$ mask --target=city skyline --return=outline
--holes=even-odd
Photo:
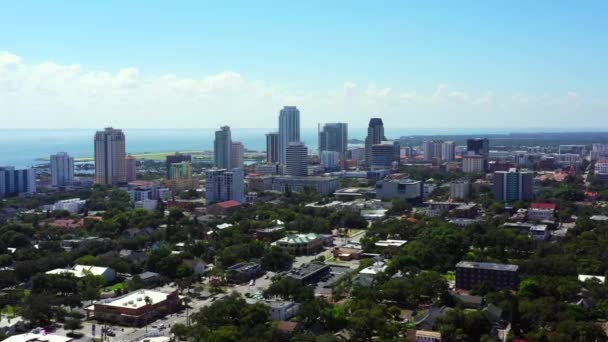
[[[251,128],[268,127],[277,110],[286,105],[297,106],[303,114],[302,127],[312,127],[321,122],[346,122],[351,128],[364,127],[369,117],[380,116],[392,127],[435,128],[490,128],[497,127],[558,129],[608,128],[596,126],[608,109],[606,84],[600,75],[607,73],[603,62],[608,55],[601,33],[607,29],[606,3],[520,2],[505,4],[449,4],[434,2],[412,4],[393,2],[378,4],[339,1],[328,4],[314,1],[304,4],[275,3],[271,7],[240,2],[235,6],[186,2],[182,6],[154,3],[146,7],[116,2],[114,6],[94,4],[53,5],[42,2],[29,6],[17,3],[6,4],[0,20],[0,104],[11,119],[0,122],[0,128],[84,128],[114,126],[129,128],[171,128],[232,126]],[[111,16],[116,24],[109,26],[103,16]],[[19,32],[20,39],[14,39],[13,32]],[[290,19],[296,11],[300,19]]]

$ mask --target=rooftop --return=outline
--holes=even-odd
[[[556,204],[554,203],[541,203],[537,202],[535,203],[531,203],[529,208],[532,209],[548,209],[555,210],[556,208]]]
[[[144,289],[138,290],[116,298],[112,298],[106,301],[102,301],[100,304],[117,307],[128,308],[140,308],[147,305],[145,300],[147,296],[151,300],[151,304],[154,305],[162,302],[166,300],[169,294],[162,292]]]
[[[388,239],[386,240],[380,240],[375,243],[375,246],[382,247],[388,247],[390,246],[399,247],[407,243],[407,240],[398,240]]]
[[[231,200],[227,201],[221,202],[214,204],[224,209],[227,209],[236,207],[241,206],[241,203],[235,200]]]
[[[308,234],[291,234],[277,241],[293,244],[305,243],[303,244],[305,244],[321,238],[320,234],[310,233]]]
[[[502,271],[518,271],[518,265],[506,264],[491,263],[483,262],[477,262],[461,261],[455,266],[458,268],[467,268],[484,269]]]
[[[44,342],[69,342],[74,339],[67,337],[58,335],[48,334],[45,331],[41,330],[39,331],[33,331],[28,333],[15,335],[3,340],[3,342],[39,342],[37,341]]]
[[[329,268],[329,265],[322,263],[314,262],[309,263],[301,265],[299,268],[295,268],[289,271],[286,275],[292,278],[297,280],[301,280],[306,278],[314,274],[322,271]]]

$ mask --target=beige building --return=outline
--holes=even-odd
[[[126,183],[127,179],[126,174],[126,167],[125,136],[122,130],[116,129],[109,127],[102,131],[96,132],[94,141],[95,157],[95,183],[100,184],[113,185],[121,183]]]
[[[169,171],[170,179],[166,183],[169,188],[175,193],[188,190],[196,190],[199,186],[199,177],[192,177],[192,166],[191,162],[185,161],[184,162],[176,163],[171,164],[171,167]]]
[[[128,155],[125,160],[126,174],[127,182],[131,182],[135,180],[136,180],[137,171],[136,168],[137,161],[135,157],[131,155]]]

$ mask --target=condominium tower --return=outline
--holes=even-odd
[[[279,164],[286,164],[286,157],[287,147],[291,142],[300,142],[300,113],[296,106],[286,106],[280,111],[279,120]]]
[[[101,131],[96,132],[94,141],[95,157],[95,184],[115,185],[122,183],[126,183],[125,150],[125,136],[122,130],[109,127]]]

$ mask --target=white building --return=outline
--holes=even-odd
[[[158,205],[158,201],[157,200],[147,199],[143,199],[145,200],[137,201],[133,204],[136,209],[142,209],[149,210],[151,211],[156,209]]]
[[[372,286],[376,277],[381,273],[386,271],[387,266],[384,262],[380,260],[376,260],[373,265],[365,268],[359,272],[358,282],[360,286],[368,287]]]
[[[53,211],[60,210],[65,210],[71,213],[72,214],[78,213],[81,208],[86,204],[86,200],[82,200],[79,198],[75,198],[71,199],[61,200],[52,205],[49,209]]]
[[[441,144],[441,160],[444,161],[453,161],[455,160],[456,150],[456,146],[454,142],[452,141],[446,141]]]
[[[409,179],[384,179],[376,182],[376,197],[380,199],[391,199],[412,200],[421,199],[423,195],[423,189],[422,182]]]
[[[340,162],[340,153],[336,151],[332,151],[324,150],[326,151],[322,151],[320,156],[321,162],[325,170],[335,170],[339,168]]]
[[[72,268],[56,269],[46,272],[46,274],[72,274],[78,278],[82,278],[89,274],[103,277],[106,284],[113,282],[116,278],[116,271],[109,267],[102,267],[86,265],[74,265]]]
[[[297,313],[299,309],[300,305],[296,303],[289,301],[274,301],[266,304],[269,306],[269,316],[270,320],[283,321],[287,321],[294,317]]]
[[[460,180],[462,181],[457,181],[450,183],[450,197],[453,198],[461,199],[465,200],[469,198],[470,194],[470,190],[471,186],[469,181],[467,180]]]
[[[464,173],[479,173],[484,172],[484,159],[482,156],[478,155],[467,155],[462,157],[462,169]]]
[[[52,182],[52,186],[57,187],[62,186],[66,186],[72,184],[74,179],[74,162],[73,158],[69,156],[66,152],[60,152],[50,156],[50,170]]]
[[[287,148],[290,143],[299,142],[300,140],[300,113],[296,106],[286,106],[280,111],[279,120],[279,163],[284,165],[287,161]]]
[[[205,189],[207,204],[211,204],[230,200],[234,200],[241,203],[245,203],[244,184],[244,177],[242,169],[237,168],[230,171],[223,169],[214,169],[206,171],[206,182]]]

